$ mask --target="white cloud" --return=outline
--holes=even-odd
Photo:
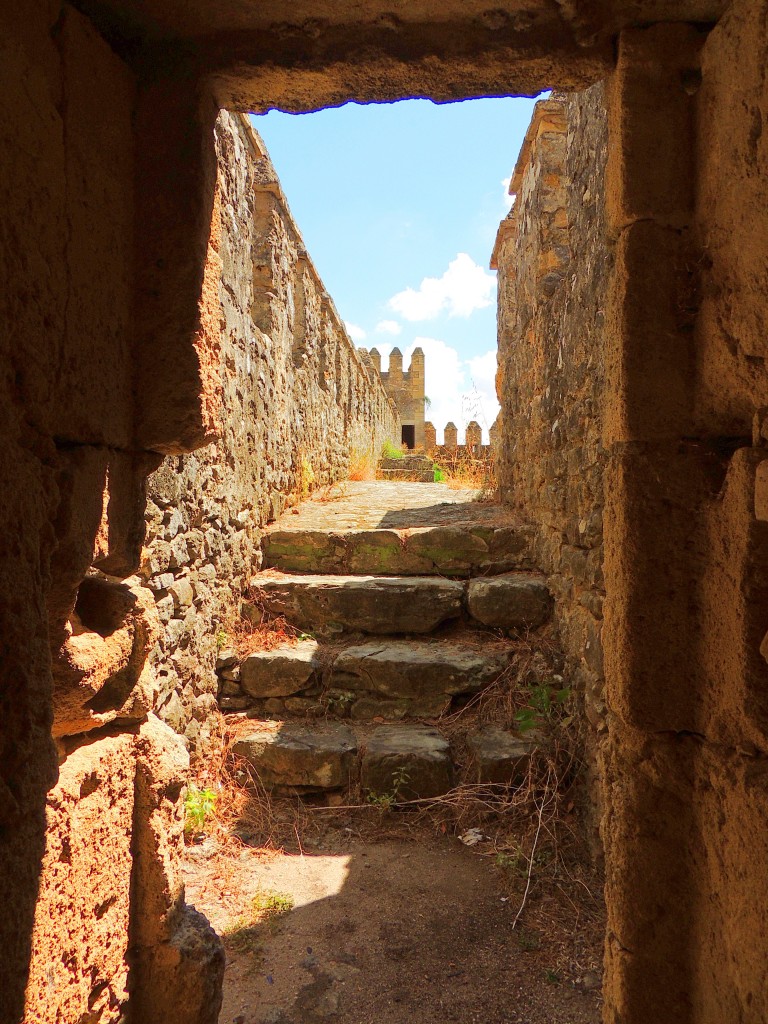
[[[506,209],[510,211],[515,201],[515,197],[509,194],[509,188],[511,181],[511,177],[502,179],[501,184],[503,187],[503,202]]]
[[[480,356],[474,357],[468,360],[468,366],[470,375],[477,388],[484,391],[490,391],[495,395],[495,380],[497,369],[497,350],[493,349]]]
[[[396,336],[402,333],[402,326],[396,321],[387,319],[379,322],[375,328],[375,332],[381,334],[387,334]]]
[[[424,278],[418,289],[408,288],[389,299],[389,307],[409,321],[420,321],[433,319],[445,310],[449,317],[468,317],[474,311],[491,305],[495,295],[496,277],[488,273],[465,253],[458,253],[441,278]]]
[[[360,342],[366,339],[367,333],[364,329],[353,323],[344,321],[344,325],[350,337],[356,342]]]
[[[444,427],[450,420],[458,427],[459,442],[463,444],[466,424],[473,418],[480,423],[483,433],[483,443],[489,443],[488,431],[497,415],[499,408],[495,393],[496,349],[469,360],[462,360],[457,350],[440,339],[417,336],[410,345],[403,350],[403,368],[408,370],[414,348],[421,347],[425,356],[425,392],[431,403],[425,411],[425,419],[436,427],[438,443],[442,443]],[[386,343],[378,347],[382,357],[382,368],[386,371],[392,345]]]

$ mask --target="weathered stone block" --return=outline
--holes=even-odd
[[[348,727],[339,723],[319,723],[310,727],[296,723],[265,723],[259,724],[250,732],[241,736],[232,746],[233,753],[244,758],[256,769],[263,784],[269,787],[286,787],[313,790],[339,789],[348,783],[357,747],[356,737]]]
[[[320,669],[319,647],[315,640],[303,640],[296,644],[285,643],[272,650],[252,653],[243,660],[240,667],[240,683],[243,690],[251,696],[259,698],[289,696],[300,692],[308,686],[313,676]]]
[[[491,652],[485,654],[481,647],[449,641],[429,640],[371,642],[347,648],[339,653],[333,664],[332,675],[343,674],[346,685],[389,697],[400,698],[425,698],[475,692],[487,685],[501,673],[507,661],[505,655]]]
[[[339,536],[333,533],[319,530],[285,530],[275,529],[265,535],[262,545],[266,565],[290,572],[343,571],[345,556],[345,545]]]
[[[408,537],[406,543],[408,552],[425,561],[432,571],[449,575],[468,575],[473,567],[480,564],[489,557],[488,546],[482,538],[465,529],[454,527],[437,527],[428,529],[414,530]]]
[[[391,795],[401,799],[427,798],[441,795],[451,789],[453,774],[448,742],[436,729],[413,726],[383,726],[376,729],[367,740],[362,762],[361,781],[363,789],[374,795]]]
[[[535,739],[520,737],[494,726],[488,726],[467,734],[467,745],[473,759],[477,782],[496,784],[518,784],[524,782],[529,770],[531,755],[538,745]]]
[[[270,613],[283,615],[293,624],[302,628],[321,628],[335,625],[350,630],[359,630],[376,634],[429,632],[442,622],[460,615],[464,587],[458,582],[429,577],[371,577],[307,575],[303,576],[287,576],[277,579],[264,578],[253,580],[261,602]]]
[[[349,552],[348,561],[348,571],[352,573],[407,575],[422,573],[429,573],[431,569],[429,561],[410,549],[401,534],[395,530],[362,530],[347,534],[346,538]]]
[[[539,577],[521,573],[471,580],[468,585],[468,607],[472,617],[487,626],[505,629],[533,629],[540,626],[550,618],[552,607],[552,600],[548,589]]]

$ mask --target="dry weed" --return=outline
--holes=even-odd
[[[348,477],[350,481],[369,481],[376,479],[376,468],[377,460],[375,454],[372,449],[359,449],[353,448],[350,454]]]
[[[493,456],[489,454],[478,457],[463,446],[456,449],[439,453],[436,457],[436,465],[444,476],[444,481],[450,489],[473,489],[480,492],[478,501],[495,501],[498,493],[498,484],[496,478]]]

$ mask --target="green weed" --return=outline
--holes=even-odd
[[[545,684],[530,687],[528,694],[528,703],[515,714],[514,718],[519,732],[524,733],[533,729],[549,723],[560,716],[560,712],[570,696],[571,690],[567,687],[556,690]]]
[[[294,898],[291,894],[273,891],[260,891],[253,897],[252,904],[254,911],[260,920],[268,920],[282,915],[292,910],[295,904]]]
[[[367,802],[376,806],[383,810],[389,810],[398,803],[400,792],[410,779],[410,774],[405,766],[401,766],[392,774],[392,789],[388,792],[380,794],[370,791],[366,796]]]
[[[203,831],[207,820],[215,811],[217,795],[211,788],[200,789],[194,785],[190,785],[184,800],[185,824],[185,831],[187,835]]]
[[[394,444],[391,440],[386,439],[382,447],[382,458],[387,459],[402,459],[404,456],[402,449]]]

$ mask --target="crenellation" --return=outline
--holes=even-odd
[[[411,448],[424,448],[426,444],[425,429],[425,358],[423,350],[419,347],[415,348],[412,354],[409,370],[403,371],[403,355],[399,348],[395,347],[390,352],[388,370],[382,372],[380,354],[377,349],[371,349],[369,356],[374,367],[377,371],[387,393],[397,408],[401,425],[401,442]]]

